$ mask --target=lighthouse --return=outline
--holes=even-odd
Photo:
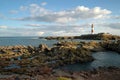
[[[91,34],[94,34],[94,25],[92,23],[91,28]]]

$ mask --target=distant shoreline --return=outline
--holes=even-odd
[[[53,36],[45,37],[45,39],[50,40],[54,40],[54,39],[58,40],[71,39],[80,39],[93,40],[113,40],[120,39],[120,36],[116,35],[114,35],[107,33],[99,33],[97,34],[87,34],[79,36],[54,36],[56,37]]]

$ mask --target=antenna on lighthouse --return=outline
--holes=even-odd
[[[91,34],[94,34],[94,25],[92,23],[91,28]]]

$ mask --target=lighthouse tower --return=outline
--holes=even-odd
[[[94,34],[94,25],[92,23],[91,28],[91,34]]]

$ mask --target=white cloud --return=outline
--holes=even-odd
[[[77,8],[76,6],[76,11],[88,11],[91,10],[87,7],[83,6],[78,6]]]
[[[2,25],[1,24],[0,29],[7,29],[9,27]]]
[[[40,27],[45,25],[37,24],[27,24],[24,26],[35,27]]]
[[[91,24],[87,23],[83,24],[69,24],[71,25],[63,24],[27,24],[24,26],[28,26],[30,27],[18,28],[14,27],[0,26],[0,36],[19,36],[17,35],[22,36],[71,36],[69,35],[73,36],[77,36],[78,34],[78,36],[82,34],[89,34],[91,30]],[[119,28],[120,24],[119,22],[117,23],[100,23],[100,24],[98,23],[94,24],[95,28],[95,33],[104,32],[106,32],[114,34],[120,35],[120,26]]]
[[[74,35],[89,34],[91,31],[91,23],[86,23],[84,24],[68,24],[70,25],[66,24],[28,24],[24,26],[27,26],[32,27],[37,29],[38,30],[44,31],[44,35],[47,35],[52,36],[50,35],[55,36],[65,36]],[[95,33],[106,32],[114,34],[120,35],[119,31],[120,33],[120,22],[108,23],[110,22],[106,23],[108,22],[104,23],[102,23],[96,22],[98,23],[94,23],[95,29]]]
[[[88,23],[86,24],[68,24],[70,25],[66,24],[27,24],[24,26],[35,27],[48,27],[46,28],[50,27],[54,27],[52,28],[57,27],[55,28],[59,27],[63,28],[64,27],[68,27],[73,28],[71,27],[75,28],[82,27],[80,28],[85,27],[87,27],[91,25],[92,24]]]
[[[47,2],[42,2],[41,5],[43,6],[47,5]]]
[[[111,11],[106,9],[102,9],[99,7],[90,8],[83,6],[78,6],[75,8],[67,10],[59,11],[54,11],[46,9],[36,4],[30,4],[29,7],[28,11],[30,12],[30,15],[22,18],[15,18],[13,19],[19,20],[26,21],[24,20],[29,20],[42,22],[57,23],[65,23],[72,22],[76,22],[80,20],[91,19],[99,19],[104,18],[110,14],[111,12]]]
[[[41,16],[43,14],[44,16],[47,12],[48,14],[48,10],[47,10],[44,8],[36,4],[30,4],[29,7],[29,9],[28,9],[30,13],[31,17],[35,16],[33,17]]]
[[[19,12],[16,10],[12,10],[8,12],[12,14],[17,14]]]
[[[103,23],[99,24],[99,22],[97,25],[105,27],[110,27],[108,28],[116,29],[120,30],[120,22],[114,22],[112,23]]]
[[[39,32],[41,31],[37,32],[36,31],[36,35],[40,36],[44,34],[44,32]]]
[[[23,11],[27,10],[28,7],[26,6],[20,6],[20,10]]]
[[[29,28],[22,28],[10,27],[10,26],[6,28],[6,26],[0,26],[0,36],[41,36],[45,33],[39,29]]]
[[[91,27],[91,23],[94,23],[95,25],[96,32],[94,33],[103,32],[107,32],[111,33],[120,34],[119,32],[120,30],[120,23],[119,21],[112,23],[111,24],[108,20],[107,22],[106,19],[119,19],[119,15],[117,16],[112,16],[109,14],[113,13],[109,10],[98,7],[91,8],[83,6],[78,6],[74,8],[68,10],[56,11],[49,10],[39,5],[35,4],[30,4],[29,6],[25,6],[23,7],[23,11],[26,11],[30,13],[29,15],[25,17],[13,18],[14,20],[29,21],[34,21],[38,23],[39,22],[44,22],[46,23],[34,24],[27,24],[23,25],[28,27],[17,29],[10,29],[12,34],[13,33],[17,35],[26,36],[32,35],[30,36],[52,36],[65,36],[74,35],[89,34],[91,30],[90,25]],[[80,25],[79,21],[83,22]],[[22,12],[22,8],[21,6],[21,10]],[[113,33],[112,31],[113,29]]]
[[[45,33],[44,32],[38,31],[32,31],[35,29],[28,31],[25,32],[25,30],[19,33],[21,36],[41,36]],[[24,32],[24,33],[23,34],[23,32]]]
[[[114,19],[118,19],[119,20],[120,19],[120,15],[114,15],[116,16],[111,16],[108,18]]]
[[[34,27],[32,28],[39,30],[40,30],[44,32],[44,35],[47,35],[52,36],[50,35],[55,36],[62,36],[67,35],[65,36],[72,35],[79,35],[85,32],[86,31],[87,31],[88,26],[91,26],[88,24],[69,24],[71,25],[63,24],[28,24],[24,26]]]

